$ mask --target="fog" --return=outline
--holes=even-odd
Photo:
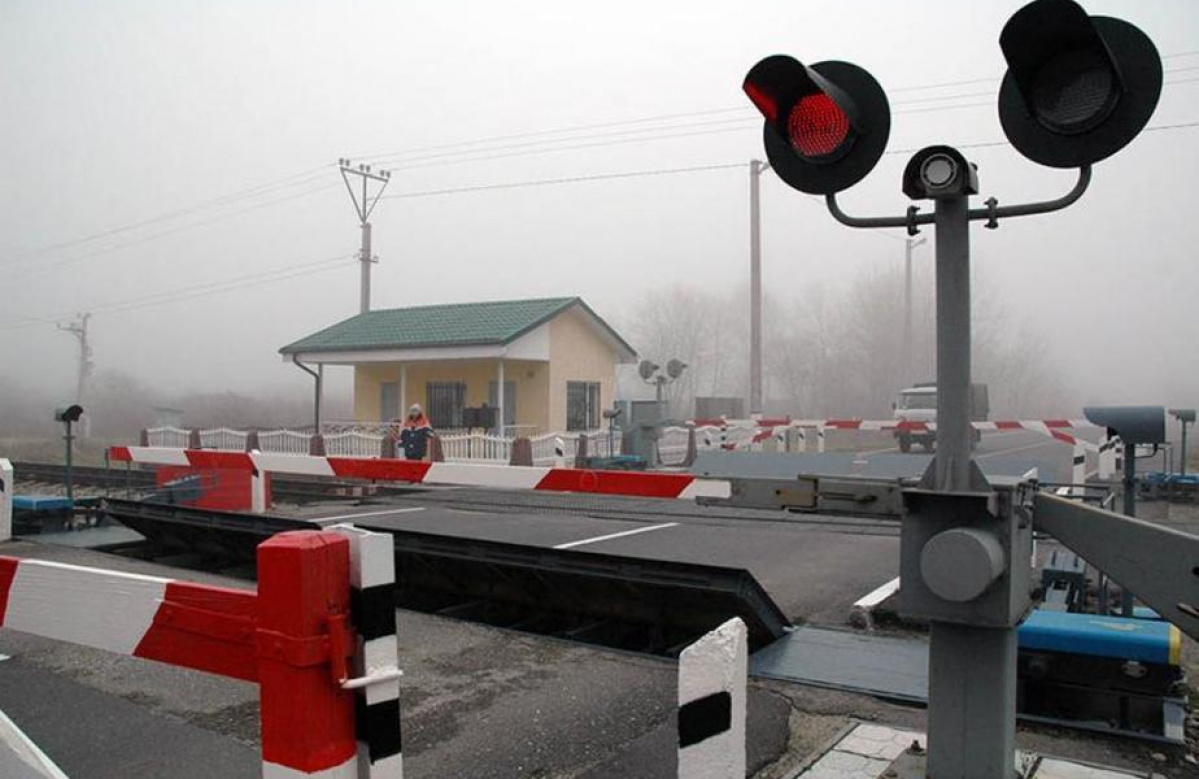
[[[1004,21],[1022,2],[614,2],[590,6],[569,3],[219,2],[6,0],[0,12],[0,390],[48,406],[74,395],[77,342],[55,325],[89,311],[96,377],[121,375],[173,398],[202,393],[265,397],[308,393],[311,380],[277,355],[278,347],[358,312],[357,221],[335,163],[344,155],[394,172],[374,215],[374,307],[578,294],[624,332],[645,334],[644,311],[682,286],[712,292],[732,344],[743,342],[748,268],[748,160],[762,157],[760,122],[739,89],[746,70],[765,54],[788,53],[806,62],[843,58],[870,69],[888,91],[894,116],[888,154],[866,180],[841,199],[851,214],[900,214],[909,204],[898,188],[910,151],[934,143],[960,144],[978,166],[982,193],[1008,203],[1057,197],[1073,185],[1074,173],[1037,167],[1002,141],[994,97],[1004,66],[997,40]],[[1147,31],[1165,58],[1166,85],[1150,130],[1096,169],[1093,185],[1079,204],[1059,214],[1003,221],[998,230],[970,229],[979,308],[998,315],[1006,360],[1025,352],[1063,416],[1090,402],[1195,405],[1199,398],[1192,186],[1199,169],[1199,7],[1192,1],[1089,2],[1088,12],[1121,16]],[[762,191],[763,276],[770,303],[768,345],[811,315],[814,300],[841,319],[871,319],[894,306],[893,285],[864,283],[903,267],[902,231],[853,231],[834,222],[818,200],[800,195],[767,172]],[[771,395],[789,393],[784,376],[795,373],[804,339],[766,351]],[[843,359],[826,363],[830,387],[870,367]],[[490,186],[625,174],[644,175],[500,188]],[[331,394],[348,393],[349,372],[331,371]],[[734,391],[748,380],[732,366],[721,379]],[[915,262],[932,264],[931,231]]]

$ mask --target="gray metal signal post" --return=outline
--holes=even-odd
[[[930,621],[928,776],[1013,776],[1015,752],[1017,625],[1029,607],[1028,568],[1012,562],[1030,559],[1032,521],[1026,508],[1029,496],[1023,488],[993,489],[972,460],[970,410],[971,334],[969,222],[983,219],[993,228],[1000,218],[1038,214],[1065,208],[1082,196],[1090,180],[1090,167],[1081,169],[1077,185],[1065,196],[1053,201],[1001,207],[991,198],[985,208],[969,209],[969,197],[978,191],[976,167],[959,152],[948,146],[931,146],[915,154],[905,170],[903,190],[913,200],[934,200],[934,214],[920,214],[913,207],[905,217],[855,218],[842,212],[833,193],[826,196],[827,207],[838,221],[855,228],[905,228],[914,235],[920,225],[935,225],[937,395],[938,449],[919,490],[907,492],[901,548],[901,611]]]
[[[933,145],[913,155],[904,172],[902,191],[915,201],[933,200],[933,214],[911,205],[904,216],[858,219],[842,212],[835,195],[862,181],[883,155],[890,129],[890,110],[883,87],[862,67],[835,59],[806,65],[785,54],[760,59],[747,73],[742,89],[764,118],[763,141],[772,170],[790,187],[811,195],[824,195],[831,214],[853,228],[904,228],[914,236],[922,225],[935,225],[937,334],[938,452],[918,486],[802,475],[786,490],[768,480],[732,480],[730,502],[800,511],[886,516],[901,520],[900,613],[930,623],[928,755],[902,755],[886,776],[943,779],[1011,779],[1014,775],[1017,626],[1030,607],[1032,522],[1089,561],[1189,635],[1199,638],[1199,538],[1042,492],[1034,480],[989,484],[972,459],[970,414],[971,342],[969,223],[984,220],[993,229],[1001,219],[1059,211],[1078,200],[1090,184],[1091,165],[1113,155],[1134,139],[1150,120],[1161,91],[1162,62],[1151,40],[1134,25],[1111,17],[1091,16],[1073,0],[1033,0],[1010,17],[998,39],[1009,68],[998,94],[1000,120],[1008,140],[1020,154],[1039,165],[1079,171],[1073,190],[1057,200],[1002,206],[993,198],[973,209],[968,199],[979,192],[976,168],[955,148]]]

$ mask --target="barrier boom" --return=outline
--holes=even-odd
[[[703,479],[688,474],[615,471],[546,467],[427,462],[394,459],[296,455],[258,452],[239,452],[151,447],[112,447],[109,451],[111,461],[146,464],[249,471],[253,473],[272,473],[508,489],[525,489],[663,498],[729,497],[728,481]]]
[[[389,537],[344,529],[337,531],[298,531],[279,534],[258,545],[258,592],[187,583],[159,577],[57,563],[0,556],[0,627],[260,684],[264,779],[315,777],[323,779],[402,779],[393,604],[361,593],[394,585],[394,568],[377,551],[391,546]],[[370,626],[364,638],[354,625]]]

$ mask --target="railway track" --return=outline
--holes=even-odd
[[[342,480],[288,476],[271,476],[271,492],[277,500],[294,503],[307,503],[316,501],[346,499],[359,499],[373,495],[374,485],[355,484]],[[115,465],[110,467],[96,466],[72,466],[72,477],[74,485],[102,489],[105,495],[130,495],[147,492],[156,488],[155,470]],[[17,483],[60,485],[65,484],[66,470],[64,465],[51,463],[12,462]]]

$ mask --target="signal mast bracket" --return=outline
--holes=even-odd
[[[1000,207],[996,198],[988,198],[984,208],[969,209],[968,216],[969,221],[987,220],[986,226],[991,229],[998,227],[998,219],[1042,214],[1064,209],[1077,202],[1088,189],[1092,176],[1091,164],[1078,168],[1078,178],[1073,188],[1063,196],[1054,200],[1042,201]],[[904,216],[886,217],[857,217],[846,214],[838,204],[835,192],[825,195],[826,204],[831,215],[840,223],[853,228],[905,228],[910,236],[917,234],[919,225],[934,224],[935,214],[919,214],[916,206],[910,206]]]

